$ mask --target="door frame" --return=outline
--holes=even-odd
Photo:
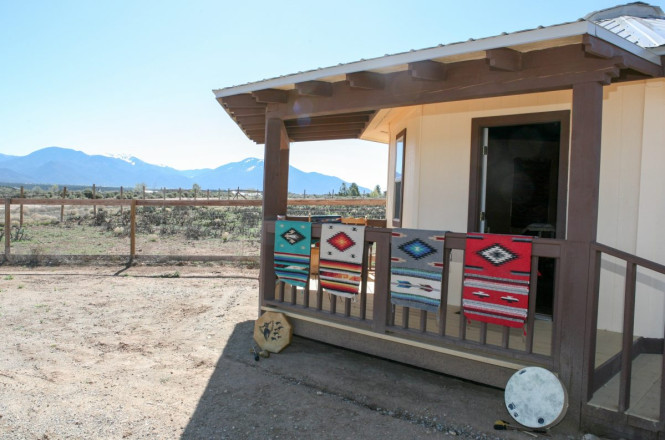
[[[476,118],[472,119],[470,170],[468,210],[467,232],[478,232],[480,225],[480,205],[482,172],[483,128],[517,125],[524,125],[556,122],[560,122],[560,141],[557,201],[557,215],[556,238],[565,240],[567,212],[570,133],[570,110],[547,112],[529,113]]]

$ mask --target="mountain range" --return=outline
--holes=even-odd
[[[229,163],[213,169],[178,170],[170,167],[150,164],[135,157],[115,157],[99,155],[89,155],[80,151],[58,147],[48,147],[33,152],[25,156],[15,156],[0,154],[0,182],[8,184],[43,184],[74,185],[114,187],[133,187],[140,182],[151,188],[190,188],[196,183],[203,189],[223,189],[240,187],[242,189],[262,189],[264,164],[262,159],[248,158],[238,162]],[[291,166],[289,170],[289,191],[294,193],[323,194],[333,191],[337,192],[343,183],[350,184],[337,177],[314,172],[305,172]],[[361,192],[370,190],[360,187]]]

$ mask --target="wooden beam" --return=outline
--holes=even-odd
[[[286,103],[288,100],[288,91],[284,90],[276,89],[265,89],[252,92],[252,96],[260,103]]]
[[[265,115],[265,107],[236,107],[232,108],[227,109],[234,117],[253,116],[260,116]]]
[[[325,116],[321,116],[310,118],[302,118],[292,119],[285,121],[286,128],[297,126],[301,127],[304,126],[313,126],[334,125],[350,123],[366,123],[370,121],[373,112],[363,112],[365,113],[355,115],[351,114],[346,114]]]
[[[408,64],[408,70],[412,78],[422,80],[437,81],[441,81],[445,80],[446,74],[446,65],[442,63],[429,60],[417,62]]]
[[[358,138],[362,131],[360,130],[349,130],[345,131],[339,131],[332,133],[309,133],[293,134],[289,134],[290,139],[294,141],[320,140],[339,139],[353,139]]]
[[[258,124],[264,124],[266,119],[265,115],[260,115],[256,116],[247,116],[237,117],[236,119],[238,123],[239,124],[243,126],[245,125]]]
[[[323,81],[308,81],[304,82],[295,84],[295,87],[298,94],[304,96],[309,96],[328,97],[332,96],[333,91],[331,83]]]
[[[353,130],[362,131],[365,127],[367,123],[360,123],[338,124],[323,125],[305,126],[306,127],[297,126],[287,127],[287,131],[290,135],[292,134],[309,133],[324,133],[337,132],[343,130]]]
[[[585,55],[605,59],[617,58],[620,67],[634,70],[644,75],[655,77],[664,76],[664,71],[663,66],[659,66],[602,40],[596,37],[589,35],[584,35],[583,40]]]
[[[220,101],[223,106],[227,108],[240,107],[261,107],[265,108],[265,104],[258,103],[252,95],[248,93],[242,94],[218,98],[218,102]]]
[[[345,80],[333,84],[334,99],[309,97],[307,111],[296,110],[293,96],[287,104],[276,104],[271,109],[271,115],[285,119],[289,125],[291,119],[302,118],[314,118],[324,115],[375,110],[394,107],[453,101],[478,98],[569,89],[575,84],[599,81],[609,81],[620,74],[620,68],[616,66],[613,60],[589,58],[585,56],[582,44],[572,45],[530,52],[522,54],[522,70],[513,72],[490,69],[485,60],[474,60],[448,64],[446,68],[446,81],[414,81],[408,71],[395,72],[385,75],[386,86],[384,90],[360,90],[352,88]]]
[[[354,139],[358,139],[360,134],[361,133],[357,133],[352,135],[335,135],[331,134],[327,135],[323,135],[308,137],[300,137],[291,138],[291,142],[307,142],[322,141],[335,140]]]
[[[384,75],[378,73],[366,71],[358,72],[346,74],[346,80],[351,88],[374,90],[382,90],[385,86],[385,80]]]
[[[522,53],[508,48],[499,48],[495,49],[486,50],[486,60],[490,68],[490,69],[515,72],[522,69]]]
[[[274,220],[278,214],[286,214],[288,182],[288,154],[284,156],[283,151],[288,151],[289,147],[289,141],[285,126],[280,119],[271,118],[267,121],[265,131],[264,176],[264,181],[263,216],[264,220]]]

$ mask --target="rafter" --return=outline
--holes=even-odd
[[[295,88],[299,95],[306,96],[328,97],[332,96],[332,84],[328,82],[320,81],[308,81],[304,82],[295,84]]]
[[[240,94],[219,98],[218,97],[218,101],[226,108],[241,107],[261,107],[265,108],[267,104],[258,103],[254,97],[250,94]]]
[[[446,66],[445,64],[429,60],[425,60],[408,64],[408,70],[412,78],[422,80],[437,81],[441,81],[445,80],[446,74]]]
[[[324,140],[355,139],[359,138],[360,132],[339,132],[334,134],[320,134],[302,135],[290,136],[290,138],[293,142],[316,141]]]
[[[497,49],[486,50],[486,60],[490,68],[491,69],[514,72],[522,69],[522,53],[508,48],[497,48]]]
[[[237,120],[239,124],[243,125],[258,124],[264,124],[265,122],[265,115],[260,115],[258,116],[251,116],[237,117],[236,120]]]
[[[254,116],[258,116],[265,115],[265,107],[234,107],[227,110],[235,117]]]
[[[265,89],[252,92],[252,96],[260,103],[286,103],[288,100],[288,91],[279,89]]]
[[[590,35],[584,35],[583,42],[585,55],[605,59],[609,59],[619,57],[621,67],[631,69],[642,74],[652,77],[664,76],[664,70],[663,66],[659,66],[621,49],[604,41]]]
[[[288,134],[296,134],[319,133],[332,133],[342,131],[352,131],[354,130],[359,132],[365,129],[365,124],[345,124],[341,125],[331,125],[299,127],[287,127]]]
[[[385,80],[384,75],[374,72],[365,71],[361,72],[356,72],[347,74],[346,79],[351,88],[355,88],[373,90],[382,90],[385,86]]]

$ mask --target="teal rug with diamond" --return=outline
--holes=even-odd
[[[306,287],[309,278],[311,249],[311,223],[298,221],[277,221],[275,227],[274,258],[274,270],[279,280],[295,286]]]

